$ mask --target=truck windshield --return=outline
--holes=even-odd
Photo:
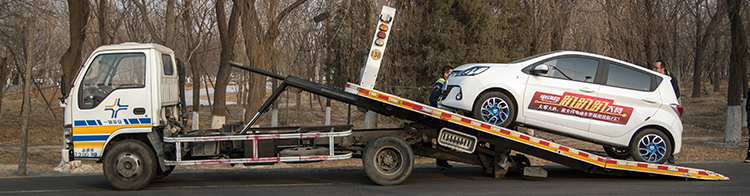
[[[141,53],[119,53],[115,54],[106,54],[98,55],[91,63],[80,85],[78,104],[81,109],[87,109],[96,107],[108,95],[115,90],[125,88],[143,88],[145,85],[145,54]]]

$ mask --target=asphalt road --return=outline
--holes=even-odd
[[[421,165],[415,168],[409,179],[399,186],[379,186],[370,181],[361,168],[302,168],[280,169],[249,169],[206,171],[187,171],[177,170],[165,179],[151,182],[148,186],[135,194],[142,195],[328,195],[746,195],[750,194],[750,165],[737,162],[726,163],[704,163],[680,164],[684,166],[708,169],[730,177],[730,181],[705,181],[666,177],[623,177],[589,174],[563,166],[555,165],[543,166],[549,173],[549,178],[538,180],[528,180],[519,175],[499,179],[495,179],[482,172],[481,168],[473,166],[462,166],[446,170],[440,170],[428,165]],[[96,175],[79,175],[44,177],[24,177],[0,178],[0,195],[133,195],[134,192],[114,190],[106,181],[102,174]]]

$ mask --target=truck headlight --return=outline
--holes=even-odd
[[[73,147],[72,131],[72,127],[66,126],[65,127],[63,131],[64,143],[65,150],[66,149],[72,149]]]

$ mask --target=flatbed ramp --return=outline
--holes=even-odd
[[[680,177],[705,180],[730,180],[725,176],[708,170],[669,165],[622,160],[605,157],[562,145],[505,128],[492,125],[467,117],[375,90],[364,88],[358,85],[349,83],[344,91],[357,95],[355,105],[369,109],[385,115],[392,115],[404,119],[412,120],[428,126],[439,128],[448,128],[477,138],[481,141],[490,141],[494,144],[499,144],[506,148],[551,161],[590,173],[624,176],[647,175],[658,175]]]

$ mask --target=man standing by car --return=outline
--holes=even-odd
[[[653,70],[658,72],[669,76],[672,78],[671,81],[673,88],[675,92],[676,97],[679,101],[680,96],[680,92],[679,83],[676,77],[670,72],[666,69],[666,63],[664,63],[660,60],[656,60],[654,64]]]
[[[431,93],[429,97],[429,102],[430,106],[438,108],[438,102],[439,98],[442,93],[442,90],[445,84],[446,78],[448,77],[449,73],[453,71],[453,68],[450,66],[443,66],[441,74],[439,79],[436,81],[431,89]],[[452,168],[452,164],[451,166],[447,161],[447,160],[440,159],[436,159],[436,163],[439,167],[444,168]]]

